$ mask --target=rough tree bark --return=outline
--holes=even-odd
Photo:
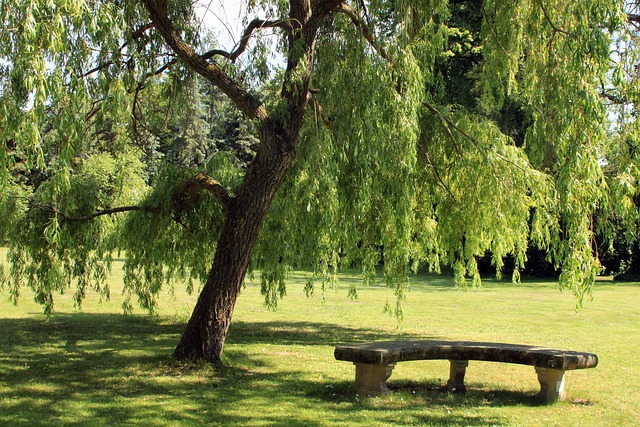
[[[242,185],[234,198],[218,197],[227,214],[208,279],[174,354],[176,360],[206,360],[220,367],[222,350],[235,305],[260,231],[271,203],[294,161],[300,130],[310,95],[309,90],[316,36],[320,24],[326,16],[337,9],[344,0],[291,0],[288,21],[263,21],[264,26],[278,27],[287,31],[289,55],[281,95],[285,108],[275,117],[270,117],[264,105],[214,63],[209,61],[212,55],[200,55],[179,36],[168,16],[166,0],[143,0],[155,27],[179,57],[190,67],[224,92],[246,116],[257,121],[260,129],[260,143],[256,157],[249,166]],[[243,43],[258,26],[253,21],[243,36]],[[217,50],[216,53],[228,58],[231,54]]]
[[[294,158],[292,153],[273,154],[266,159],[255,162],[248,173],[241,191],[229,204],[227,217],[220,236],[216,253],[207,281],[200,295],[195,308],[174,354],[176,360],[206,360],[220,366],[223,346],[234,308],[250,261],[251,255],[269,207],[277,190],[280,186]]]

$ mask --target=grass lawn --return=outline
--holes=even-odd
[[[488,280],[481,289],[457,290],[450,278],[426,275],[413,278],[404,320],[399,329],[396,320],[382,314],[385,301],[394,302],[393,291],[380,286],[361,289],[357,301],[347,299],[347,286],[328,294],[324,303],[318,295],[306,299],[303,289],[306,278],[301,272],[289,280],[288,295],[275,313],[264,308],[257,283],[249,281],[241,294],[225,349],[226,368],[219,375],[207,367],[179,366],[168,361],[196,298],[180,292],[163,295],[159,316],[121,315],[120,272],[116,270],[112,278],[112,302],[102,302],[90,295],[80,311],[73,308],[71,295],[58,296],[55,315],[47,320],[26,288],[17,308],[10,303],[6,292],[0,294],[0,426],[70,425],[87,426],[197,426],[201,425],[374,426],[627,426],[640,425],[640,284],[598,282],[594,300],[577,313],[572,295],[559,292],[553,283],[525,283],[519,286]],[[547,406],[536,406],[534,396],[538,389],[534,367],[471,361],[466,376],[469,391],[464,395],[452,395],[440,390],[448,377],[448,361],[422,361],[399,363],[388,383],[395,391],[383,397],[367,398],[352,391],[354,366],[333,359],[333,347],[338,343],[399,338],[427,338],[496,341],[549,346],[597,353],[600,359],[598,368],[567,372],[567,401]],[[343,282],[358,279],[344,275]]]

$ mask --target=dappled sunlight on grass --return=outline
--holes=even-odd
[[[294,273],[289,283],[288,295],[274,313],[263,306],[258,284],[250,281],[242,292],[228,336],[224,356],[225,366],[219,374],[207,365],[177,364],[169,359],[196,298],[176,289],[175,295],[162,295],[159,315],[152,317],[143,314],[121,315],[117,274],[112,279],[114,301],[104,303],[89,294],[81,311],[73,307],[70,295],[64,295],[56,301],[56,313],[48,320],[25,294],[17,308],[0,296],[0,425],[22,426],[49,425],[95,425],[188,426],[211,425],[362,426],[415,425],[446,426],[595,426],[640,424],[639,384],[630,380],[640,373],[633,343],[639,342],[640,287],[607,282],[597,284],[595,299],[577,314],[571,294],[558,292],[552,282],[519,284],[487,280],[481,289],[456,290],[448,277],[414,276],[403,323],[383,314],[384,304],[394,297],[393,291],[379,285],[360,289],[357,301],[349,301],[345,285],[327,293],[324,300],[317,294],[308,299],[304,294],[305,273]],[[567,373],[568,401],[539,407],[534,397],[539,387],[532,367],[472,361],[467,371],[468,393],[455,396],[442,390],[448,376],[448,361],[418,361],[397,364],[389,383],[393,393],[373,398],[353,392],[354,365],[333,359],[334,346],[341,343],[380,340],[429,338],[508,342],[544,345],[598,353],[600,360],[598,368]],[[345,280],[359,280],[354,274]]]

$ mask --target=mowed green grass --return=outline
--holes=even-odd
[[[118,426],[122,425],[165,426],[234,425],[259,426],[283,425],[292,426],[627,426],[640,425],[640,284],[598,282],[593,300],[577,313],[572,295],[559,292],[551,282],[527,282],[519,286],[487,280],[481,289],[456,290],[449,277],[426,275],[413,277],[403,323],[383,314],[384,303],[396,301],[392,290],[376,286],[360,289],[358,301],[347,298],[347,283],[359,277],[344,275],[342,288],[327,293],[324,303],[318,290],[312,298],[304,296],[305,273],[295,273],[288,282],[288,294],[276,312],[264,308],[257,283],[249,280],[240,297],[225,348],[226,367],[220,374],[205,366],[187,366],[171,363],[170,356],[196,299],[176,287],[175,293],[162,295],[159,314],[151,318],[141,311],[128,316],[121,313],[121,272],[116,267],[112,279],[112,299],[107,303],[90,294],[80,311],[73,307],[71,294],[57,297],[55,314],[47,320],[26,288],[17,307],[10,303],[6,292],[0,293],[0,426]],[[386,396],[370,398],[353,392],[354,366],[334,359],[333,348],[339,343],[400,338],[462,339],[542,345],[597,353],[601,361],[597,368],[567,373],[567,401],[547,406],[537,406],[534,396],[538,389],[534,367],[471,361],[467,373],[468,393],[455,396],[441,390],[448,376],[448,361],[417,361],[398,364],[389,382],[394,392]]]

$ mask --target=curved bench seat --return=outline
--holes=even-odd
[[[415,341],[390,341],[348,344],[340,345],[335,348],[334,355],[337,360],[350,361],[356,365],[356,388],[358,392],[374,395],[389,391],[386,383],[396,363],[405,361],[446,359],[450,361],[450,377],[446,387],[455,392],[465,392],[464,377],[469,360],[522,364],[534,366],[541,386],[538,397],[546,402],[564,399],[564,373],[568,370],[591,368],[596,366],[598,362],[597,354],[563,350],[536,346],[485,342],[424,340]]]

